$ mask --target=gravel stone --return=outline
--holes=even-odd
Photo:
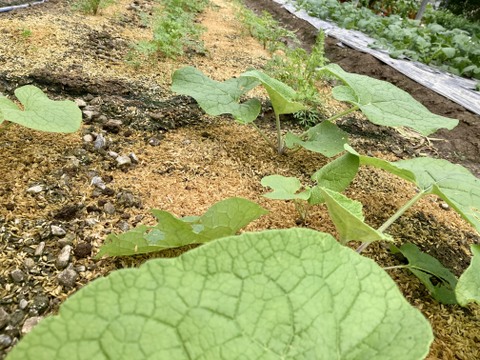
[[[84,100],[80,98],[77,98],[74,100],[76,104],[79,108],[83,108],[87,106],[87,104]]]
[[[148,144],[152,146],[156,146],[160,145],[161,141],[161,140],[155,137],[153,137],[148,140]]]
[[[128,155],[131,160],[133,164],[138,164],[139,162],[139,160],[137,156],[133,152]]]
[[[130,165],[132,162],[131,158],[129,156],[125,156],[121,155],[123,156],[118,156],[115,160],[117,161],[117,165],[120,167],[122,167]]]
[[[28,192],[26,193],[36,194],[41,192],[45,190],[45,186],[43,185],[35,185],[25,190]]]
[[[10,320],[10,316],[4,309],[0,307],[0,329],[2,329],[7,325]]]
[[[68,264],[70,260],[70,253],[72,249],[72,245],[65,245],[60,252],[55,262],[56,267],[59,269],[64,269]]]
[[[94,137],[90,134],[87,134],[83,136],[83,141],[86,143],[92,143],[94,141]]]
[[[93,185],[98,188],[103,190],[104,188],[105,190],[106,185],[102,178],[99,176],[94,176],[91,180],[91,185]]]
[[[102,128],[108,132],[116,134],[119,133],[120,129],[122,125],[122,121],[120,120],[116,120],[110,119],[104,124]]]
[[[106,202],[103,207],[106,214],[113,215],[115,212],[116,211],[114,205],[110,202]]]
[[[113,158],[114,158],[114,159],[118,157],[119,155],[117,152],[113,151],[108,151],[107,154]]]
[[[98,134],[94,142],[94,148],[98,150],[106,147],[107,142],[105,138],[102,134]]]
[[[20,283],[24,281],[26,277],[26,275],[23,271],[19,269],[14,269],[10,274],[10,275],[12,279],[15,283]]]
[[[78,277],[78,274],[74,269],[72,264],[69,264],[69,265],[66,269],[59,273],[57,277],[58,281],[59,284],[66,288],[73,288]]]
[[[36,310],[38,314],[42,314],[45,310],[47,310],[50,304],[50,300],[49,299],[46,295],[40,294],[36,296],[35,296],[30,307],[31,310]]]
[[[45,242],[43,241],[41,242],[40,242],[35,250],[34,255],[37,256],[42,256],[43,254],[43,253],[45,246]]]
[[[0,334],[0,349],[4,349],[9,347],[12,343],[12,338],[9,336],[4,334]]]
[[[31,258],[27,258],[24,260],[24,264],[27,269],[31,270],[35,265],[35,261]]]
[[[52,225],[51,227],[51,231],[52,235],[58,236],[62,236],[66,235],[66,231],[61,227],[56,225]]]
[[[19,302],[19,307],[21,310],[25,310],[28,306],[29,304],[27,300],[25,299],[21,299]]]
[[[25,321],[22,327],[21,332],[24,335],[30,332],[43,318],[44,317],[39,316],[35,316],[27,319]]]

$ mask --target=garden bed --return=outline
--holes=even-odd
[[[12,125],[0,133],[2,185],[0,189],[0,292],[2,315],[0,358],[6,354],[32,322],[55,312],[67,297],[92,280],[120,268],[136,266],[153,257],[178,255],[183,249],[147,256],[94,260],[94,256],[109,233],[123,232],[139,223],[154,224],[150,208],[166,210],[179,216],[200,215],[215,202],[233,196],[246,198],[261,204],[270,213],[246,227],[248,231],[301,226],[293,203],[268,200],[261,196],[267,191],[259,184],[262,177],[276,173],[306,179],[328,160],[322,156],[302,150],[287,156],[275,154],[253,129],[240,125],[227,116],[215,118],[206,116],[191,98],[175,95],[170,90],[172,72],[186,65],[193,65],[218,81],[239,75],[249,68],[262,68],[270,55],[236,20],[235,6],[229,0],[216,0],[199,18],[207,30],[203,37],[207,53],[190,53],[174,60],[162,59],[136,67],[125,63],[131,43],[147,39],[152,35],[142,22],[141,12],[151,12],[153,4],[148,1],[119,1],[96,16],[87,16],[73,12],[64,2],[53,0],[42,6],[1,15],[0,50],[0,92],[10,95],[17,86],[34,83],[52,98],[76,100],[85,115],[82,130],[73,134],[47,134]],[[463,164],[479,176],[480,117],[418,85],[368,55],[343,47],[326,38],[327,57],[347,70],[385,79],[406,90],[435,113],[459,119],[460,123],[453,131],[440,131],[433,136],[441,140],[430,142],[418,137],[405,137],[393,130],[366,122],[361,115],[348,116],[337,123],[348,133],[355,148],[364,153],[392,160],[427,154]],[[458,276],[466,269],[470,261],[469,245],[480,242],[478,233],[434,195],[423,200],[391,227],[389,232],[401,242],[410,241],[437,258]],[[474,359],[480,357],[480,310],[478,306],[441,305],[431,298],[421,283],[404,269],[389,271],[410,303],[420,309],[433,326],[435,338],[430,354],[431,359]],[[416,191],[413,186],[379,170],[364,169],[347,191],[348,195],[363,203],[367,223],[377,227]],[[307,48],[313,44],[315,31],[268,0],[247,0],[247,4],[257,10],[269,9],[299,34]],[[312,210],[306,227],[337,234],[324,208],[319,206]],[[380,244],[374,244],[365,252],[382,266],[396,265],[398,261]],[[275,135],[273,112],[265,105],[259,125],[270,137]],[[131,158],[129,164],[121,164],[112,152]],[[101,188],[91,183],[94,176],[101,177],[106,186]],[[69,268],[71,278],[57,276]],[[330,101],[331,108],[341,108],[340,104]],[[288,127],[299,130],[293,122]]]

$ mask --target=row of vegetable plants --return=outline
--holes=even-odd
[[[422,62],[461,76],[480,79],[480,39],[477,32],[471,33],[467,30],[455,28],[451,29],[436,23],[436,12],[430,9],[423,20],[416,20],[394,14],[384,16],[377,14],[367,7],[359,7],[353,2],[340,2],[336,0],[299,0],[294,3],[300,8],[304,9],[313,16],[321,19],[333,21],[342,27],[361,31],[371,36],[376,40],[371,46],[375,48],[387,49],[393,58],[405,58]]]
[[[441,128],[452,129],[458,121],[432,114],[407,93],[386,82],[347,72],[332,63],[320,69],[319,74],[336,78],[341,83],[332,90],[333,98],[351,105],[348,109],[310,127],[302,133],[282,133],[281,116],[305,110],[309,106],[292,87],[260,70],[249,70],[238,77],[221,82],[212,80],[193,67],[180,68],[173,74],[172,91],[193,97],[208,115],[231,114],[235,121],[254,128],[274,151],[285,154],[302,149],[320,153],[333,160],[312,175],[315,186],[303,186],[299,179],[272,174],[262,179],[262,184],[272,190],[265,197],[296,201],[303,217],[308,216],[308,207],[325,204],[339,234],[339,240],[328,234],[306,229],[273,230],[234,235],[241,229],[268,211],[248,199],[230,198],[215,204],[203,215],[179,218],[163,210],[151,210],[159,223],[154,226],[139,225],[126,233],[109,235],[97,256],[129,256],[192,244],[204,244],[176,258],[150,260],[138,269],[124,269],[92,282],[65,301],[57,315],[45,319],[14,348],[7,359],[47,359],[75,357],[79,359],[218,358],[278,359],[283,358],[354,359],[423,359],[433,339],[432,328],[420,312],[409,304],[383,268],[360,253],[373,241],[391,242],[391,252],[400,252],[410,261],[406,267],[422,281],[435,299],[446,304],[480,302],[480,245],[472,245],[472,262],[459,279],[432,257],[419,251],[412,243],[397,248],[387,231],[388,227],[423,196],[434,194],[444,200],[479,232],[480,228],[480,181],[464,168],[439,159],[421,158],[392,162],[360,154],[348,144],[348,135],[335,124],[336,119],[360,110],[369,121],[382,126],[408,127],[426,136]],[[357,174],[360,166],[374,166],[416,184],[418,192],[376,230],[364,222],[361,203],[342,194]],[[14,92],[23,108],[0,96],[0,118],[42,131],[73,132],[80,127],[81,113],[74,103],[52,101],[36,87],[26,86]],[[264,86],[274,111],[277,131],[274,141],[255,124],[261,110],[261,99],[248,98],[248,92],[258,86]],[[362,241],[356,252],[345,245],[352,241]],[[52,114],[54,121],[46,121]]]
[[[305,201],[310,205],[325,203],[339,234],[339,243],[331,235],[304,229],[278,230],[231,236],[267,211],[251,201],[237,198],[227,199],[214,205],[202,216],[178,218],[165,211],[151,210],[160,223],[152,227],[143,225],[123,234],[109,236],[97,256],[124,256],[152,252],[172,247],[210,242],[175,259],[153,259],[137,270],[121,270],[85,286],[62,305],[59,315],[45,319],[14,348],[8,359],[59,358],[77,351],[79,342],[89,349],[88,353],[82,352],[78,358],[137,358],[169,356],[190,359],[192,355],[219,358],[247,349],[248,358],[264,358],[268,353],[273,358],[300,356],[308,352],[324,359],[340,352],[342,358],[385,358],[393,353],[404,359],[424,358],[433,338],[429,324],[402,296],[395,284],[379,266],[359,254],[372,241],[394,241],[385,231],[391,224],[424,195],[434,194],[442,198],[479,231],[480,181],[464,168],[439,159],[423,158],[391,162],[359,154],[347,144],[347,136],[329,119],[305,131],[305,139],[289,133],[285,142],[279,134],[273,148],[281,154],[298,146],[336,158],[311,176],[317,184],[313,188],[302,187],[298,179],[272,175],[263,179],[262,184],[274,190],[265,196],[276,199]],[[231,114],[242,124],[253,124],[259,113],[260,100],[254,98],[240,101],[248,91],[261,84],[267,90],[279,127],[280,115],[297,111],[303,107],[295,98],[295,90],[257,70],[252,70],[222,83],[213,81],[194,68],[187,67],[174,72],[172,91],[193,96],[209,115]],[[441,128],[453,128],[457,121],[431,114],[408,94],[388,83],[343,71],[338,65],[332,64],[321,70],[337,77],[343,83],[332,90],[334,98],[354,105],[338,117],[360,109],[371,122],[388,126],[406,126],[427,135]],[[364,223],[361,203],[340,194],[352,181],[361,165],[377,167],[414,183],[420,191],[377,230]],[[469,268],[458,280],[434,258],[422,253],[411,243],[398,248],[391,246],[394,252],[401,252],[410,261],[406,267],[422,281],[438,301],[464,305],[480,301],[478,270],[480,245],[472,245],[473,258]],[[58,123],[69,123],[74,127],[53,130],[71,131],[79,125],[79,117],[71,102],[53,102],[33,86],[17,89],[17,96],[24,106],[24,112],[6,98],[0,100],[0,111],[4,118],[35,129],[51,131],[51,126],[41,122],[43,112],[60,114]],[[363,241],[357,252],[343,246],[351,241]],[[152,341],[151,336],[162,333],[162,341]],[[328,334],[337,333],[335,342]]]

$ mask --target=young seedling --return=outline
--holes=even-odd
[[[0,125],[6,120],[33,129],[48,132],[70,133],[78,130],[81,124],[82,114],[79,108],[74,102],[66,100],[64,101],[54,101],[49,99],[41,90],[31,84],[15,89],[15,95],[20,102],[23,108],[18,107],[14,102],[3,96],[0,96]]]

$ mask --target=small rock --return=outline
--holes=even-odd
[[[9,336],[4,334],[0,334],[0,349],[4,349],[9,347],[12,343],[12,338]]]
[[[79,265],[75,267],[75,271],[80,272],[85,272],[86,270],[86,266],[82,265]]]
[[[128,232],[126,231],[130,230],[130,224],[129,226],[128,222],[121,220],[115,225],[123,232]]]
[[[10,315],[2,308],[0,306],[0,330],[4,328],[8,323],[10,319]]]
[[[104,124],[102,128],[108,132],[116,134],[119,133],[122,123],[122,121],[120,120],[116,120],[110,119]]]
[[[156,137],[153,137],[148,140],[148,144],[152,146],[156,146],[160,145],[161,141],[161,140]]]
[[[27,258],[24,260],[24,264],[27,269],[31,270],[35,265],[35,261],[31,258]]]
[[[103,189],[102,190],[102,194],[109,196],[113,196],[115,193],[115,192],[112,188],[106,187]]]
[[[107,154],[113,158],[114,158],[114,159],[118,157],[119,155],[117,152],[113,151],[108,151]]]
[[[14,269],[10,274],[10,275],[12,279],[15,283],[20,283],[24,281],[26,277],[26,275],[23,271],[19,269]]]
[[[131,153],[128,156],[131,160],[133,164],[138,164],[139,162],[139,160],[137,156],[135,155],[137,154]]]
[[[74,254],[77,259],[86,258],[86,257],[91,255],[92,250],[92,246],[90,243],[84,242],[80,242],[74,249]]]
[[[17,309],[11,314],[10,319],[10,325],[14,326],[15,327],[20,324],[23,320],[25,316],[25,312],[24,312],[21,310]],[[8,329],[8,326],[7,327]]]
[[[87,106],[86,102],[82,99],[80,98],[78,98],[74,100],[76,104],[79,108],[83,108]]]
[[[21,331],[23,335],[24,335],[30,332],[43,318],[44,317],[39,316],[36,316],[26,319],[22,327]]]
[[[30,308],[36,310],[38,314],[45,312],[48,308],[50,304],[49,298],[45,295],[41,294],[34,297]]]
[[[114,205],[110,202],[106,202],[103,207],[106,214],[113,215],[115,212],[116,211]]]
[[[449,205],[446,203],[442,203],[441,202],[440,207],[445,210],[449,210]]]
[[[117,203],[122,206],[126,208],[136,207],[139,208],[141,207],[141,201],[136,197],[129,191],[122,191],[117,194],[116,199],[117,197]]]
[[[43,241],[41,242],[40,242],[35,250],[34,254],[35,256],[39,256],[43,255],[43,253],[45,246],[45,242]]]
[[[127,156],[118,156],[115,160],[117,161],[117,165],[120,167],[122,167],[130,165],[132,162],[131,158]]]
[[[21,310],[25,310],[28,306],[28,301],[25,299],[21,299],[19,302],[19,307]]]
[[[107,142],[105,138],[102,134],[98,134],[94,142],[94,148],[98,150],[106,147]]]
[[[59,273],[57,278],[60,285],[61,285],[66,288],[73,288],[78,277],[78,273],[73,269],[73,265],[71,263],[66,269]]]
[[[70,253],[72,249],[72,245],[65,245],[60,252],[55,262],[56,267],[59,269],[64,269],[68,264],[70,260]]]
[[[95,226],[99,221],[97,219],[93,218],[89,218],[85,219],[85,222],[86,226]]]
[[[94,137],[90,134],[87,134],[83,136],[83,141],[87,143],[90,143],[94,141]]]
[[[62,248],[67,245],[72,245],[75,238],[75,236],[73,233],[69,233],[63,238],[58,240],[58,243]]]
[[[51,227],[51,231],[52,235],[58,236],[62,236],[66,235],[66,231],[61,227],[56,225],[52,225]]]
[[[91,181],[91,185],[93,185],[98,188],[103,190],[106,186],[105,182],[103,180],[100,176],[94,176]]]
[[[99,115],[100,114],[96,111],[90,110],[83,110],[83,115],[85,119],[89,121],[93,119]]]
[[[45,190],[45,186],[43,185],[36,185],[26,189],[27,193],[36,194],[41,192]]]

